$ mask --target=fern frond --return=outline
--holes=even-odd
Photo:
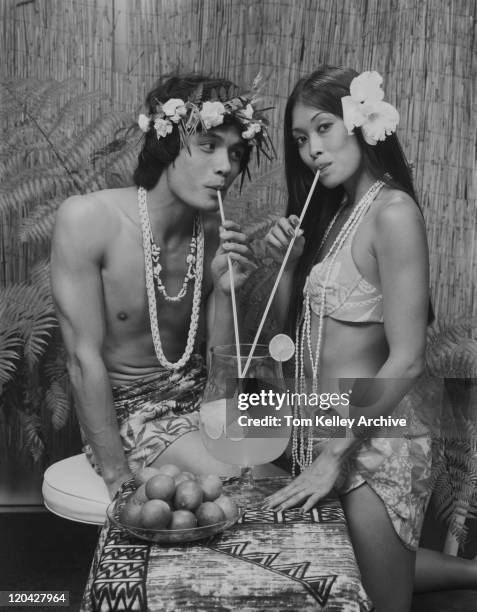
[[[91,156],[92,152],[100,148],[108,139],[111,140],[117,130],[122,127],[131,124],[132,120],[130,113],[122,112],[111,112],[106,116],[99,119],[92,124],[76,139],[71,147],[65,151],[64,158],[69,169],[72,169],[84,166]]]
[[[285,173],[283,164],[275,164],[267,172],[252,181],[237,195],[233,195],[228,198],[230,204],[234,207],[240,207],[256,200],[259,196],[258,191],[263,188],[272,187],[282,190],[285,189],[284,177]]]
[[[108,188],[114,187],[127,186],[132,184],[133,170],[137,162],[139,151],[136,143],[131,143],[125,140],[121,145],[121,150],[107,153],[103,150],[99,155],[95,157],[94,166],[94,173],[97,178],[103,177]]]
[[[108,95],[101,91],[94,91],[77,96],[67,102],[61,109],[55,121],[50,128],[49,135],[52,135],[58,131],[64,132],[66,131],[73,130],[77,124],[77,116],[78,112],[95,104],[98,104],[103,101],[109,99]]]
[[[258,239],[264,236],[273,226],[278,220],[280,216],[276,214],[269,214],[261,220],[256,222],[249,225],[245,225],[243,229],[246,233],[250,240]]]
[[[426,368],[433,376],[447,378],[477,378],[477,319],[471,319],[443,329],[436,328],[431,330],[428,336],[426,355]]]
[[[38,244],[50,240],[52,233],[58,208],[65,198],[63,196],[51,199],[44,204],[36,207],[30,215],[22,220],[19,227],[19,238],[20,242]]]
[[[51,335],[51,331],[57,326],[57,320],[53,312],[45,314],[39,315],[38,314],[26,323],[23,330],[25,335],[24,354],[28,364],[31,370],[36,365],[44,353]]]
[[[84,87],[84,82],[79,77],[72,77],[61,81],[51,81],[48,87],[36,90],[30,95],[27,110],[31,116],[41,120],[42,127],[48,131],[47,125],[51,122],[51,117],[57,115],[59,103],[65,95],[73,94],[76,95],[76,92],[80,86]]]
[[[10,154],[24,152],[26,147],[38,141],[38,129],[30,124],[25,124],[16,127],[14,130],[9,132],[5,140],[0,143],[0,153],[7,156]]]
[[[10,381],[16,372],[20,357],[22,342],[15,328],[7,330],[0,330],[0,386]]]
[[[70,410],[70,406],[68,397],[60,383],[56,381],[54,381],[47,390],[45,399],[47,408],[52,414],[52,423],[56,431],[59,430],[66,424]]]
[[[19,105],[21,109],[28,113],[37,111],[39,102],[46,93],[54,87],[57,81],[50,79],[48,80],[38,81],[34,87],[22,88],[21,90],[11,85],[6,85],[6,87],[13,99],[15,99]]]
[[[49,259],[45,258],[38,261],[32,267],[30,273],[30,281],[31,285],[36,287],[45,295],[49,294],[51,286],[50,279],[50,266]]]
[[[49,142],[37,142],[22,144],[15,148],[11,148],[9,152],[1,154],[0,169],[0,181],[8,181],[10,176],[17,176],[23,173],[27,173],[28,169],[46,168],[54,166],[58,163],[57,153],[53,150]],[[56,137],[52,139],[57,150],[61,150],[69,139]]]
[[[32,414],[26,414],[24,411],[20,410],[19,415],[25,447],[33,458],[35,462],[40,460],[44,452],[44,443],[41,428],[41,420],[39,415],[34,413]]]
[[[31,170],[17,180],[4,183],[0,188],[0,211],[5,213],[12,208],[16,208],[34,200],[45,200],[59,192],[68,193],[72,188],[77,186],[77,179],[70,175],[66,175],[64,169],[60,165],[53,168]]]
[[[20,80],[12,78],[10,79],[6,78],[0,82],[0,90],[2,94],[2,108],[8,107],[12,115],[23,116],[26,114],[29,102],[36,95],[40,94],[48,89],[53,81],[46,81],[22,79]]]
[[[6,96],[2,96],[0,99],[0,121],[2,126],[13,125],[13,126],[18,125],[23,119],[18,116],[19,110],[17,102],[10,97]]]
[[[52,330],[57,326],[57,322],[54,311],[51,296],[42,288],[24,284],[16,284],[0,291],[0,312],[2,312],[5,325],[15,326],[18,334],[22,338],[24,345],[24,354],[28,365],[31,369],[43,354]]]

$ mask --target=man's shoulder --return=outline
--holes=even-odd
[[[78,226],[101,227],[109,230],[113,230],[116,223],[119,219],[121,204],[131,197],[131,188],[119,188],[117,189],[108,189],[89,193],[82,195],[75,195],[68,198],[60,205],[57,215],[57,223],[64,224],[68,224],[72,223]]]

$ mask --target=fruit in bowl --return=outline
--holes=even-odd
[[[240,518],[242,511],[235,501],[224,492],[221,479],[216,475],[194,475],[189,472],[182,472],[177,466],[171,464],[158,468],[144,468],[125,484],[117,501],[112,503],[108,511],[108,516],[116,525],[125,529],[132,535],[149,541],[166,543],[190,541],[210,536],[232,526]]]

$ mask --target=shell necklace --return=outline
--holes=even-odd
[[[204,231],[201,216],[197,216],[194,222],[194,231],[191,242],[190,252],[187,258],[188,267],[182,288],[176,296],[168,296],[164,286],[159,276],[160,272],[159,255],[161,250],[154,244],[147,206],[147,191],[142,187],[138,187],[138,204],[143,243],[146,285],[151,331],[157,359],[162,366],[173,370],[177,370],[183,367],[191,357],[194,347],[198,327],[202,286],[204,254]],[[185,350],[181,358],[175,362],[170,362],[164,354],[160,337],[157,313],[155,278],[158,291],[164,296],[166,300],[176,302],[181,300],[186,295],[188,282],[194,277],[194,290],[190,325]]]
[[[326,297],[326,291],[336,257],[345,242],[356,228],[371,203],[385,184],[378,179],[368,190],[359,201],[334,240],[326,257],[322,262],[326,263],[318,320],[316,347],[313,355],[311,334],[312,326],[312,321],[309,292],[305,290],[302,320],[298,319],[296,327],[295,392],[300,393],[306,393],[306,381],[304,368],[305,358],[305,349],[307,349],[312,368],[312,393],[317,395],[320,366]],[[302,471],[312,463],[313,443],[312,426],[305,428],[302,426],[293,428],[292,441],[292,475],[295,476],[295,465]],[[322,251],[330,232],[346,204],[343,204],[333,218],[326,230],[318,250],[318,254]],[[301,407],[299,404],[293,407],[294,415],[301,420]]]

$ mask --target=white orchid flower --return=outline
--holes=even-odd
[[[382,75],[375,71],[365,71],[353,79],[350,85],[350,92],[351,98],[357,102],[378,102],[384,99],[384,92],[381,86],[383,81]]]
[[[378,112],[370,114],[365,122],[362,126],[363,137],[368,144],[373,145],[377,144],[378,141],[384,141],[386,137],[395,132],[399,121],[399,113],[392,105],[385,102],[381,102]]]
[[[350,85],[350,95],[342,97],[343,119],[346,128],[351,136],[355,127],[360,127],[366,142],[371,145],[376,145],[378,141],[385,140],[386,136],[395,132],[399,119],[399,114],[395,107],[383,101],[384,93],[381,87],[383,79],[376,71],[366,71],[353,79]]]

